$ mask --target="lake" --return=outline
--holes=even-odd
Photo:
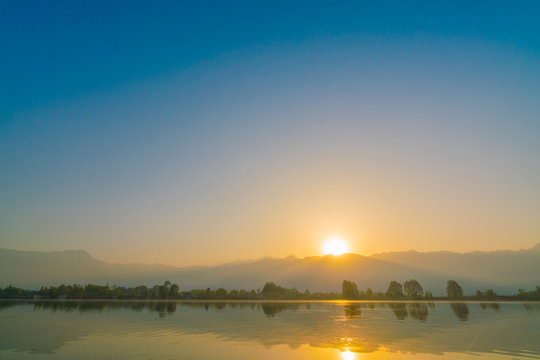
[[[0,301],[0,359],[265,359],[327,359],[332,360],[401,359],[540,359],[540,303],[370,302],[213,302],[121,301],[69,301]]]

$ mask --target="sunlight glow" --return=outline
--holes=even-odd
[[[347,351],[341,352],[341,356],[343,360],[354,360],[356,355],[349,350],[345,350]]]
[[[324,243],[323,248],[323,254],[326,255],[331,255],[338,256],[343,254],[349,252],[349,247],[348,245],[345,241],[340,238],[335,237],[330,239],[329,239]]]

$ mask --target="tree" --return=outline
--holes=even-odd
[[[226,289],[222,288],[217,288],[219,289],[215,290],[215,298],[218,299],[226,299],[227,295],[228,295],[228,291]]]
[[[174,299],[177,298],[178,298],[179,286],[175,283],[173,284],[172,284],[169,290],[169,297]]]
[[[433,295],[431,291],[426,291],[424,297],[426,299],[432,299],[433,297]]]
[[[158,297],[162,299],[167,298],[167,296],[170,292],[171,281],[165,281],[164,284],[158,287]]]
[[[261,292],[262,297],[265,298],[284,298],[287,291],[285,288],[278,285],[273,282],[266,282]]]
[[[411,280],[405,281],[404,285],[403,286],[407,297],[415,299],[420,298],[423,296],[424,292],[422,287],[419,282],[413,279]]]
[[[450,279],[447,283],[446,291],[447,293],[447,297],[450,298],[462,298],[463,296],[463,290],[461,286],[455,281]]]
[[[356,283],[352,282],[353,281],[344,280],[342,284],[342,295],[344,299],[353,300],[358,299],[359,297],[359,292]]]
[[[404,297],[402,284],[396,281],[391,281],[389,284],[388,288],[386,293],[388,297],[393,298],[400,298]]]
[[[485,294],[488,299],[494,299],[497,295],[494,291],[493,289],[488,289]]]
[[[368,288],[366,291],[366,297],[369,299],[373,297],[373,292],[371,288]]]

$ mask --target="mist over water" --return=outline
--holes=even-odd
[[[246,359],[256,357],[266,359],[276,358],[297,359],[309,358],[340,359],[389,359],[420,355],[424,358],[477,358],[481,356],[492,359],[540,358],[540,303],[418,302],[181,302],[158,301],[0,301],[0,359],[97,359],[206,359],[225,358]]]

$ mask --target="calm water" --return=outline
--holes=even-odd
[[[14,302],[0,301],[0,359],[330,359],[342,360],[363,359],[540,359],[540,303],[436,303],[416,302],[384,303],[296,303],[248,303],[114,302],[66,301]]]

